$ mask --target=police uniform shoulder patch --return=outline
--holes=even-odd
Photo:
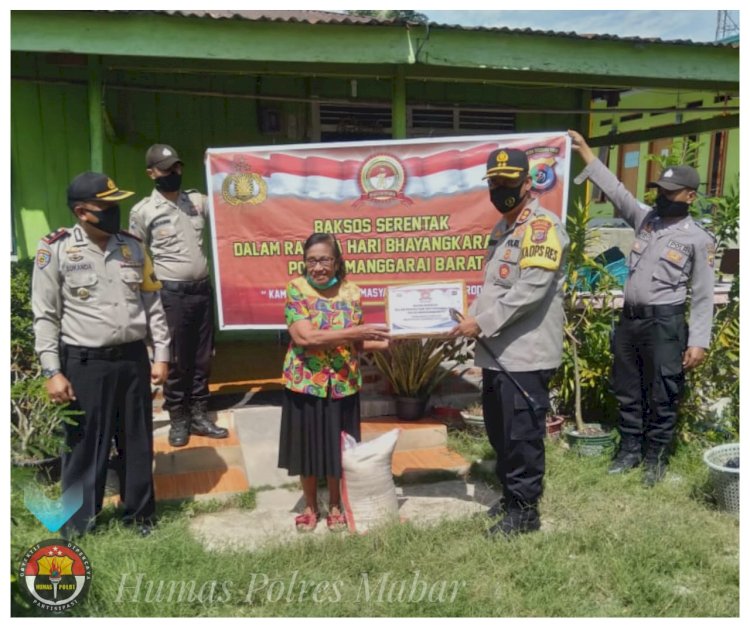
[[[138,241],[138,242],[142,242],[142,238],[126,230],[120,230],[119,233],[123,235],[128,236]]]
[[[35,261],[37,268],[41,270],[48,266],[51,260],[51,251],[45,248],[41,248],[37,250]]]
[[[555,271],[560,267],[562,255],[562,248],[554,221],[546,215],[537,215],[527,223],[522,243],[522,257],[520,263],[520,268],[537,267]]]
[[[67,229],[63,228],[60,228],[41,239],[48,244],[51,244],[61,239],[70,235]]]

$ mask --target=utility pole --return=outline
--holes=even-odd
[[[715,41],[719,41],[731,35],[739,33],[739,26],[732,18],[729,11],[721,11],[717,11],[717,25],[715,37]]]

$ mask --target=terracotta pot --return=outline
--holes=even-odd
[[[558,439],[562,431],[563,425],[565,421],[565,417],[560,415],[548,415],[546,418],[546,435],[552,439]]]
[[[460,409],[449,406],[433,406],[431,410],[431,416],[435,419],[444,423],[452,425],[454,424],[461,423],[462,419]]]

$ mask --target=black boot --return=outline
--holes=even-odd
[[[169,444],[173,447],[181,447],[187,445],[189,441],[189,429],[190,417],[185,407],[181,406],[168,410],[170,418],[170,428],[168,438]]]
[[[208,418],[206,401],[198,401],[190,403],[190,412],[191,416],[190,425],[190,433],[211,438],[222,439],[228,437],[228,430],[216,425]]]
[[[491,538],[495,538],[499,536],[509,537],[519,534],[527,533],[539,530],[541,525],[540,519],[536,505],[526,504],[522,504],[515,500],[511,500],[506,505],[506,514],[501,520],[493,525],[487,532],[487,536]]]
[[[649,444],[644,457],[644,469],[643,482],[644,486],[651,488],[663,479],[666,473],[668,462],[668,452],[667,447],[660,445]]]
[[[503,496],[501,496],[492,504],[486,512],[486,514],[489,518],[494,519],[501,517],[505,515],[505,500]]]
[[[630,470],[640,465],[642,460],[641,443],[637,438],[630,436],[622,435],[619,449],[608,470],[608,474],[619,474]]]

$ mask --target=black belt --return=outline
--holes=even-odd
[[[210,294],[210,282],[208,278],[195,281],[181,281],[161,280],[162,289],[167,291],[185,294]]]
[[[627,319],[643,319],[654,318],[662,316],[669,316],[681,314],[685,312],[685,304],[673,305],[633,305],[624,303],[622,313],[623,317]]]
[[[123,344],[101,347],[87,347],[64,344],[62,346],[63,355],[67,358],[73,358],[78,360],[83,363],[89,360],[97,360],[116,361],[128,357],[132,357],[140,354],[145,343],[141,340]]]

